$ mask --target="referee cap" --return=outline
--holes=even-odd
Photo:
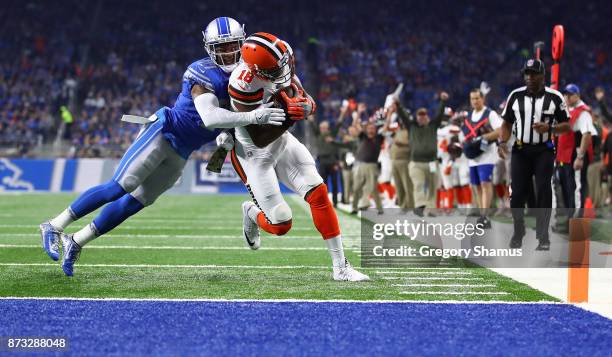
[[[580,94],[580,90],[578,86],[576,84],[570,83],[572,84],[568,84],[564,89],[564,93],[573,94]]]
[[[531,58],[533,59],[528,59],[525,63],[522,69],[522,73],[524,74],[528,72],[539,74],[544,74],[545,72],[545,67],[543,61],[539,59],[535,59]]]

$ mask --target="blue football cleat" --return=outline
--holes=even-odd
[[[48,222],[46,222],[39,225],[42,242],[42,246],[44,250],[51,259],[55,261],[59,259],[60,251],[59,253],[60,235],[63,233]]]
[[[72,235],[61,234],[61,239],[63,255],[62,261],[61,263],[62,269],[67,276],[73,276],[73,268],[74,264],[78,259],[80,255],[81,248],[73,239]]]

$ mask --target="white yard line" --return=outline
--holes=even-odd
[[[472,273],[471,272],[461,271],[436,271],[437,268],[423,268],[426,269],[431,269],[431,271],[421,271],[423,270],[415,271],[407,271],[387,272],[383,273],[386,274],[408,274],[406,275],[415,274],[422,274],[443,275],[472,275]],[[412,269],[414,268],[409,268]]]
[[[125,302],[209,302],[232,303],[308,303],[316,304],[325,303],[345,303],[368,304],[416,304],[425,305],[434,304],[467,305],[495,304],[504,305],[568,305],[564,303],[552,301],[536,301],[532,302],[516,301],[490,300],[476,300],[472,301],[446,300],[431,301],[423,300],[345,300],[332,299],[322,300],[315,299],[311,300],[303,299],[222,299],[200,298],[101,298],[69,297],[0,297],[0,300],[33,300],[56,301],[70,301]]]
[[[434,268],[421,267],[417,268],[409,268],[412,270],[458,270],[461,268],[451,267],[446,267]],[[376,271],[377,274],[393,274],[397,272],[389,271]]]
[[[184,265],[162,264],[83,264],[79,263],[78,267],[96,267],[139,268],[155,268],[186,269],[200,268],[205,269],[286,269],[298,269],[302,268],[307,269],[331,269],[331,266],[317,266],[295,265],[273,265],[269,266],[263,265]],[[57,267],[59,263],[0,263],[0,266],[44,266]],[[444,277],[440,277],[434,280],[450,279],[457,280],[476,280],[474,279],[482,280],[482,278]],[[429,276],[424,278],[413,278],[416,279],[430,280]],[[399,277],[396,279],[409,280],[409,278],[403,277]],[[376,268],[358,268],[365,270],[370,270]],[[390,279],[384,276],[382,279]],[[401,270],[406,268],[397,268]],[[386,268],[390,270],[394,268]]]
[[[139,226],[121,225],[116,228],[118,229],[131,230],[220,230],[241,231],[241,228],[237,227],[225,226],[213,226],[202,224],[204,225],[186,226],[174,226],[170,225],[162,226],[147,226],[145,225]],[[19,224],[0,224],[0,228],[26,228],[35,229],[39,228],[35,225]],[[301,227],[292,227],[291,230],[296,231],[313,231],[315,228]]]
[[[104,235],[104,238],[141,238],[146,239],[150,238],[159,239],[175,238],[182,239],[230,239],[245,240],[241,235],[226,235],[206,234],[188,235],[154,234],[112,234]],[[296,239],[307,240],[322,240],[321,236],[293,236],[287,237],[265,236],[261,236],[264,241],[269,239],[276,240],[292,240]],[[0,233],[0,238],[7,237],[7,238],[18,237],[27,237],[40,239],[39,232],[34,232],[32,233]]]
[[[398,287],[451,287],[472,288],[492,287],[496,287],[496,285],[494,284],[428,284],[422,283],[424,284],[391,284],[391,286]]]
[[[115,268],[149,268],[172,269],[251,269],[320,269],[331,270],[331,266],[316,266],[294,265],[277,266],[255,265],[181,265],[159,264],[82,264],[78,263],[79,268],[83,267],[96,268],[102,267]],[[24,266],[59,267],[58,263],[0,263],[0,266]]]
[[[159,250],[249,250],[246,246],[242,247],[202,246],[149,246],[127,245],[94,245],[86,246],[86,249],[129,249],[134,250],[138,249]],[[328,249],[324,247],[261,247],[260,250],[291,251],[325,251]],[[41,249],[41,245],[26,245],[4,244],[0,244],[0,248],[22,248]]]
[[[430,277],[424,276],[426,277],[382,277],[379,279],[388,280],[404,280],[408,281],[415,280],[413,281],[426,280],[447,280],[451,279],[454,281],[459,281],[457,280],[465,281],[469,281],[484,280],[484,278],[480,277],[451,277],[453,278],[445,277]]]
[[[488,292],[468,291],[463,291],[459,292],[455,291],[450,292],[438,291],[400,291],[400,294],[421,295],[508,295],[511,293],[505,292]]]

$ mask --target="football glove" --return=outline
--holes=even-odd
[[[280,126],[286,118],[285,114],[283,109],[275,108],[270,107],[275,103],[272,102],[263,104],[258,108],[248,113],[250,120],[251,124],[267,124],[271,125]]]
[[[234,146],[234,141],[233,136],[229,133],[225,131],[222,131],[216,138],[216,143],[218,147],[222,147],[224,149],[228,151],[232,150]]]
[[[293,98],[289,98],[285,92],[281,92],[281,96],[285,102],[287,106],[287,112],[290,119],[295,120],[302,120],[306,118],[316,110],[316,105],[312,99],[304,94],[304,92],[298,88],[294,83],[292,86],[297,95]]]

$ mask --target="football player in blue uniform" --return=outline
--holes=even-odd
[[[199,149],[202,145],[215,139],[221,128],[231,128],[255,124],[281,125],[285,118],[284,110],[272,108],[267,104],[250,113],[237,113],[226,109],[229,102],[228,83],[231,72],[240,62],[240,49],[245,37],[244,27],[232,18],[220,17],[209,23],[203,33],[205,46],[208,56],[189,65],[183,76],[182,89],[172,108],[164,107],[148,118],[129,116],[131,122],[139,122],[145,125],[134,142],[123,156],[111,180],[84,192],[67,208],[56,217],[39,225],[43,248],[52,260],[59,260],[59,243],[63,251],[61,266],[67,276],[73,276],[73,267],[83,246],[94,239],[110,231],[127,219],[155,201],[163,192],[172,187],[181,174],[187,159],[193,151]],[[72,235],[62,233],[68,225],[99,208],[106,205],[92,222]]]

